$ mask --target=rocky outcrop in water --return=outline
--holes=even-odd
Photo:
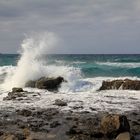
[[[24,85],[27,87],[29,87],[41,89],[47,89],[49,91],[57,91],[61,84],[61,83],[65,81],[63,77],[51,78],[49,78],[43,77],[35,81],[29,81]]]
[[[23,92],[25,91],[21,88],[16,87],[12,88],[12,92],[14,93],[17,92]]]
[[[15,100],[15,99],[23,97],[27,97],[28,96],[24,93],[27,91],[25,91],[21,88],[14,87],[11,92],[9,92],[7,96],[2,99],[5,100]]]
[[[103,81],[102,85],[99,90],[111,90],[116,89],[119,90],[117,89],[128,90],[140,90],[140,81],[139,80],[135,80],[125,79],[123,80],[119,80],[107,81]]]

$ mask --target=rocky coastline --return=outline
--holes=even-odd
[[[122,114],[124,115],[118,114],[108,114],[108,112],[99,112],[96,114],[92,112],[75,112],[71,111],[67,112],[62,112],[55,108],[42,109],[40,108],[34,109],[36,108],[31,108],[29,109],[16,110],[13,112],[8,112],[4,110],[0,112],[0,119],[1,117],[0,124],[0,139],[3,140],[115,140],[113,139],[120,140],[125,140],[125,139],[117,139],[118,136],[124,134],[123,138],[125,138],[126,133],[130,135],[128,139],[126,139],[127,140],[131,138],[133,140],[139,140],[138,136],[140,133],[140,113],[138,112],[129,112]]]
[[[140,140],[140,109],[129,111],[123,112],[122,114],[103,111],[96,111],[96,108],[90,108],[90,111],[75,111],[84,106],[74,106],[71,110],[63,111],[58,108],[60,108],[68,105],[67,101],[62,100],[60,99],[56,99],[53,105],[57,107],[39,108],[41,107],[35,108],[26,108],[10,110],[6,110],[0,109],[0,140],[131,140]],[[124,85],[130,89],[130,84],[138,90],[139,82],[137,81],[122,80],[120,81],[103,82],[102,86],[99,90],[119,89],[119,87]],[[10,100],[11,101],[16,101],[20,102],[26,98],[30,94],[37,97],[37,94],[25,91],[21,88],[13,88],[13,90],[5,97],[2,99],[6,102]],[[49,87],[49,91],[57,91],[64,79],[61,78],[59,79],[56,78],[57,82],[55,82],[52,79],[47,79],[43,78],[39,80],[41,88],[45,86],[46,90],[48,87],[42,81],[46,83],[51,83]],[[28,85],[32,85],[32,83],[28,81]],[[136,83],[135,87],[132,83]],[[125,84],[128,83],[128,86]],[[56,84],[52,87],[52,85]]]

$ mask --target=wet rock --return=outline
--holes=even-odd
[[[32,115],[32,111],[25,109],[21,109],[23,110],[18,110],[16,111],[18,115],[21,115],[27,117]]]
[[[126,90],[128,89],[133,90],[140,90],[140,81],[136,80],[133,80],[125,79],[123,85],[123,89]]]
[[[59,110],[55,108],[47,108],[49,109],[45,109],[42,113],[47,116],[53,116],[59,113]]]
[[[110,138],[114,138],[119,134],[123,132],[130,132],[130,126],[128,121],[126,117],[126,116],[114,114],[110,114],[108,115],[103,117],[101,121],[100,127],[100,131],[105,135]]]
[[[51,123],[50,126],[52,128],[54,128],[60,125],[62,125],[57,121],[55,121]]]
[[[14,100],[21,97],[27,97],[27,95],[23,92],[10,92],[9,91],[8,96],[4,97],[3,100]]]
[[[72,108],[76,110],[79,109],[83,109],[85,107],[81,106],[73,106]]]
[[[123,80],[116,80],[112,81],[103,81],[102,85],[100,89],[100,90],[104,90],[115,89],[119,89],[123,83]]]
[[[46,121],[42,119],[32,119],[34,120],[32,120],[28,122],[28,126],[29,126],[31,130],[36,131],[40,131],[45,124],[46,126]],[[39,117],[41,118],[41,116]]]
[[[99,90],[105,90],[118,89],[129,90],[127,89],[132,90],[140,90],[140,81],[139,80],[135,80],[125,79],[123,80],[119,80],[107,81],[103,81],[102,85]]]
[[[80,134],[79,133],[77,129],[77,126],[73,125],[75,126],[73,126],[69,129],[70,130],[65,133],[68,135]]]
[[[62,100],[59,99],[55,100],[55,101],[54,105],[61,106],[67,106],[67,102],[66,102]]]
[[[97,109],[92,107],[88,108],[92,111],[97,111]]]
[[[61,84],[61,83],[65,81],[63,77],[51,78],[49,78],[43,77],[35,81],[28,81],[25,85],[26,87],[30,87],[42,89],[47,89],[49,91],[57,91]]]
[[[47,108],[49,109],[44,109],[36,110],[32,112],[32,117],[38,118],[42,118],[44,120],[48,120],[49,121],[53,119],[53,117],[54,117],[59,114],[59,110],[55,108]]]
[[[24,92],[22,88],[15,87],[11,89],[13,90],[12,91],[13,93],[18,92]]]
[[[130,132],[130,127],[127,117],[123,115],[120,115],[119,117],[120,125],[118,131],[119,133],[126,132]]]
[[[42,78],[36,82],[35,87],[41,89],[46,89],[50,91],[52,91],[56,90],[57,91],[60,86],[60,85],[64,80],[64,78],[62,77],[58,77],[56,78]]]
[[[73,137],[78,136],[86,136],[91,139],[95,138],[99,138],[103,137],[103,133],[102,135],[98,130],[98,123],[96,123],[97,120],[96,119],[91,117],[89,118],[86,114],[84,115],[80,114],[84,117],[81,118],[80,116],[78,117],[78,116],[76,117],[76,116],[73,118],[78,118],[77,117],[79,118],[77,119],[72,119],[73,124],[70,128],[66,133],[66,134],[70,136],[75,136]]]

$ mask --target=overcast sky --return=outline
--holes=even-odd
[[[55,33],[59,37],[63,40],[63,44],[58,44],[58,46],[52,53],[110,53],[140,53],[140,0],[0,0],[0,52],[5,53],[16,53],[20,46],[25,34],[32,32],[39,32],[50,31]]]

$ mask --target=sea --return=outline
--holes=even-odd
[[[36,56],[25,56],[22,54],[0,54],[0,83],[2,84],[7,81],[6,79],[10,80],[10,84],[13,86],[19,86],[24,87],[25,82],[29,80],[35,80],[40,77],[43,76],[51,77],[62,76],[69,82],[82,81],[89,79],[95,82],[93,86],[92,87],[96,89],[99,88],[97,84],[101,84],[103,80],[110,79],[114,79],[119,78],[123,79],[127,78],[134,79],[139,79],[140,77],[140,55],[138,54],[51,54],[39,56],[35,57]],[[73,91],[74,90],[77,91],[88,85],[88,83],[81,82],[81,86],[80,83],[73,87]],[[79,87],[75,87],[78,86],[79,85]],[[27,54],[30,55],[32,54]]]
[[[104,111],[116,113],[129,111],[134,110],[139,110],[140,106],[140,91],[128,90],[109,90],[99,91],[103,81],[106,80],[123,79],[127,79],[140,80],[140,54],[52,54],[48,53],[53,44],[55,39],[53,39],[51,34],[48,38],[43,37],[35,38],[32,37],[25,39],[21,45],[21,48],[18,54],[0,54],[0,109],[4,109],[8,110],[20,108],[34,108],[38,107],[41,108],[56,107],[54,104],[55,100],[58,99],[66,101],[68,104],[68,106],[58,108],[63,111],[73,110],[74,111],[92,111],[91,108],[94,108],[94,112]],[[56,77],[61,76],[68,82],[63,82],[57,93],[47,91],[33,88],[29,88],[25,87],[26,82],[30,80],[36,80],[44,76],[47,77]],[[12,90],[13,87],[20,87],[27,91],[28,95],[25,99],[13,100],[6,101],[2,99]],[[76,106],[76,110],[72,109]]]

